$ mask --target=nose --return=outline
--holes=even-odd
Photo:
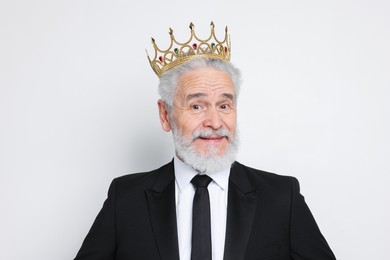
[[[223,122],[220,114],[216,108],[211,108],[213,109],[208,109],[203,122],[203,126],[205,127],[209,127],[215,130],[219,129],[223,126]]]

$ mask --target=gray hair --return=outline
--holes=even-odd
[[[191,70],[202,68],[212,68],[216,70],[223,71],[227,72],[230,76],[233,82],[236,98],[237,98],[239,93],[241,81],[241,76],[240,71],[236,68],[229,62],[218,59],[214,59],[201,57],[198,57],[190,60],[183,64],[171,69],[167,71],[161,75],[159,84],[158,88],[159,94],[162,100],[168,105],[168,109],[171,110],[173,106],[174,95],[175,95],[178,85],[180,77],[185,73]]]

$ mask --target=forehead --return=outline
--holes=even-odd
[[[180,76],[178,83],[177,96],[184,96],[196,93],[212,94],[213,93],[228,93],[234,95],[234,87],[233,82],[231,76],[227,72],[218,70],[211,68],[198,68],[187,72]]]

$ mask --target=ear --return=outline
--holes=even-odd
[[[163,100],[159,99],[158,102],[159,116],[161,125],[164,131],[168,132],[171,130],[171,126],[170,122],[169,113],[167,106]]]

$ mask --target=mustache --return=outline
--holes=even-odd
[[[220,129],[216,130],[207,129],[203,130],[198,130],[193,132],[192,137],[193,141],[198,138],[200,137],[203,138],[207,138],[213,136],[221,137],[225,137],[229,138],[230,134],[230,131],[227,129]]]

